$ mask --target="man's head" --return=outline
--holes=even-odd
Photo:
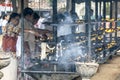
[[[23,15],[26,20],[31,21],[32,21],[33,17],[33,14],[34,12],[31,8],[27,7],[23,10]]]

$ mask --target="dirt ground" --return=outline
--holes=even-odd
[[[114,56],[112,60],[107,60],[109,61],[103,64],[100,64],[98,71],[91,79],[92,80],[120,80],[120,55],[118,56]]]

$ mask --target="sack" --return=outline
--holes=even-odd
[[[10,52],[8,51],[15,52],[16,52],[16,47],[17,37],[13,37],[5,35],[4,37],[3,35],[2,44],[3,51]]]

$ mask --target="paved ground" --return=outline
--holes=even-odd
[[[120,80],[120,56],[114,56],[112,60],[110,60],[106,63],[105,64],[101,64],[98,71],[91,79],[92,80]]]

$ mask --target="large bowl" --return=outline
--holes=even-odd
[[[10,64],[10,54],[9,53],[1,52],[0,53],[0,69],[2,69],[6,67]],[[4,74],[0,71],[0,80],[2,78]]]
[[[1,54],[0,52],[0,69],[1,69],[9,65],[10,63],[10,55],[11,54],[2,52]]]
[[[90,80],[91,77],[97,72],[99,65],[98,63],[86,63],[76,62],[76,70],[79,74],[80,72],[80,74],[82,78],[82,80]]]

